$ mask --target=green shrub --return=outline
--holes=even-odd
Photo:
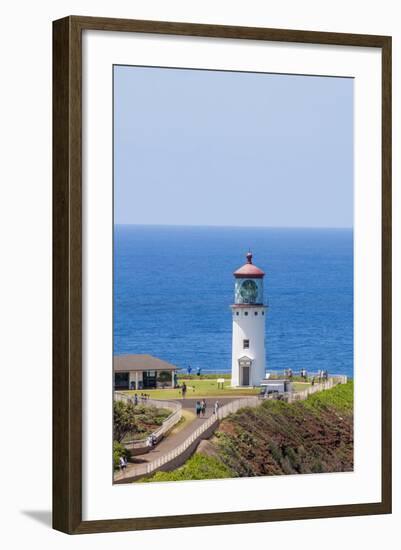
[[[114,401],[113,412],[113,424],[114,440],[121,442],[128,433],[135,431],[136,427],[136,417],[135,410],[134,406],[130,403],[126,403],[122,401]]]
[[[268,445],[268,449],[274,460],[278,463],[280,463],[282,459],[282,455],[281,451],[274,440],[271,440]]]
[[[124,457],[128,461],[131,455],[131,454],[129,450],[125,448],[122,444],[117,441],[113,441],[113,465],[116,470],[119,466],[119,461],[121,457]]]
[[[320,392],[310,395],[304,403],[305,407],[312,408],[316,410],[331,409],[335,409],[344,413],[352,414],[353,410],[353,400],[354,388],[353,381],[351,380],[345,384],[341,384],[336,386],[332,389]]]
[[[218,456],[238,477],[261,475],[269,475],[303,473],[316,473],[334,471],[351,471],[353,466],[353,382],[342,385],[338,385],[331,389],[313,394],[306,400],[290,403],[283,401],[270,400],[253,409],[242,409],[223,420],[214,439]]]
[[[154,424],[154,417],[150,414],[140,414],[142,415],[138,415],[137,420],[138,423],[147,424]]]
[[[163,421],[171,414],[171,410],[164,408],[157,408],[153,406],[148,406],[143,404],[135,406],[131,403],[119,402],[114,402],[114,439],[122,443],[132,440],[136,440],[145,438],[157,428],[162,425]]]
[[[141,481],[148,482],[178,481],[185,480],[193,480],[214,479],[229,478],[234,476],[230,469],[219,460],[215,458],[196,453],[181,467],[171,472],[158,472],[149,478],[143,480]]]
[[[159,373],[157,381],[161,384],[164,385],[171,385],[172,379],[172,373],[168,371],[163,371]]]

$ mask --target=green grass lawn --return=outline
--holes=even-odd
[[[222,389],[218,388],[217,379],[212,379],[188,380],[180,379],[180,385],[185,381],[187,388],[186,398],[214,396],[219,397],[228,396],[226,397],[237,396],[256,395],[260,392],[260,388],[240,388],[238,389],[230,387],[231,380],[225,377],[225,382]],[[123,392],[132,395],[137,393],[139,397],[142,392],[150,395],[150,398],[165,400],[182,398],[181,389],[177,389],[165,388],[167,389],[144,390],[132,391],[131,390]]]
[[[182,415],[180,420],[168,433],[169,436],[174,435],[186,427],[195,420],[196,416],[197,415],[193,412],[187,409],[182,409]]]
[[[199,375],[195,374],[197,373],[192,373],[189,375],[185,372],[178,372],[178,373],[177,377],[179,381],[186,380],[184,381],[193,380],[212,379],[223,378],[226,380],[231,380],[231,373],[212,373],[205,371],[201,371],[203,372]]]
[[[292,385],[293,391],[297,392],[300,391],[304,390],[311,386],[311,383],[309,382],[293,382]]]
[[[231,378],[225,378],[224,389],[218,388],[217,379],[180,379],[180,384],[185,382],[187,386],[186,398],[211,397],[209,396],[224,397],[256,395],[260,392],[260,388],[233,388],[230,386],[231,382]],[[167,389],[131,390],[123,392],[132,395],[137,393],[139,397],[142,392],[150,395],[151,398],[165,400],[182,398],[181,389],[165,388]],[[312,384],[305,382],[293,382],[293,391],[299,391],[304,390]]]

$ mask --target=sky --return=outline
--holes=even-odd
[[[353,79],[309,76],[146,67],[114,66],[114,220],[116,224],[195,225],[285,227],[353,227]]]

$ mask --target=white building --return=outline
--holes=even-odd
[[[232,386],[259,386],[265,377],[265,316],[267,309],[263,299],[263,284],[264,272],[252,263],[252,255],[249,251],[246,257],[248,262],[234,273],[235,281],[235,303],[231,306],[233,319],[232,344]]]
[[[116,355],[113,359],[114,381],[114,390],[142,390],[167,387],[174,387],[176,374],[178,367],[158,358],[147,354],[133,354],[129,355]]]

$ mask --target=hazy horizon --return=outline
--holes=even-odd
[[[330,229],[337,230],[353,230],[353,226],[337,226],[339,227],[331,226],[271,226],[249,225],[224,225],[202,224],[184,224],[140,223],[114,223],[114,226],[120,226],[153,227],[175,227],[218,228],[222,228],[239,229],[243,228],[262,229],[310,229],[317,230],[321,229],[330,230]]]

